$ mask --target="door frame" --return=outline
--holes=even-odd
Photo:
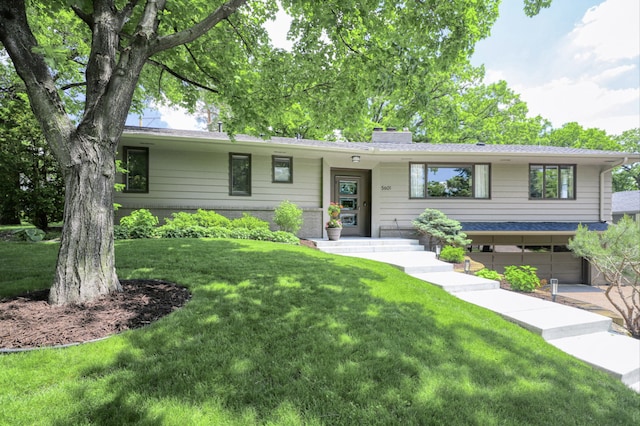
[[[343,228],[342,232],[342,236],[353,237],[371,237],[371,214],[372,210],[371,201],[371,170],[367,169],[353,169],[331,168],[330,175],[330,181],[331,187],[330,191],[331,201],[339,202],[339,195],[336,190],[336,182],[339,177],[343,177],[347,178],[351,177],[360,179],[360,188],[358,212],[358,220],[360,224],[357,228]]]

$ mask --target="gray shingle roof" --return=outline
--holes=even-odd
[[[573,232],[577,230],[580,223],[576,222],[495,222],[461,222],[463,232],[481,231],[486,232],[488,231],[501,232]],[[590,223],[582,223],[582,225],[587,226],[590,231],[603,231],[607,229],[608,224],[604,222],[592,222]]]
[[[640,213],[640,189],[635,191],[628,191],[616,192],[612,194],[612,210],[613,214],[634,213]]]
[[[337,142],[290,138],[274,137],[267,140],[257,137],[246,135],[235,135],[235,139],[240,142],[253,142],[259,144],[287,145],[314,148],[322,148],[331,150],[340,149],[355,151],[383,152],[392,153],[412,152],[431,153],[457,153],[510,154],[523,155],[532,154],[590,156],[606,157],[611,156],[620,157],[627,154],[614,151],[605,151],[564,147],[527,145],[497,145],[457,144],[447,143],[443,144],[421,143],[379,143],[357,142]],[[196,139],[229,140],[227,133],[153,128],[126,126],[124,134],[146,134],[154,136]],[[640,154],[628,154],[632,158],[640,159]]]

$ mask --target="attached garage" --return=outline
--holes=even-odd
[[[557,278],[561,284],[590,284],[592,280],[588,263],[583,259],[574,256],[567,246],[569,240],[574,234],[578,224],[558,223],[513,223],[499,224],[493,223],[473,224],[465,223],[462,227],[472,241],[471,251],[469,255],[473,260],[482,263],[488,268],[503,273],[506,266],[515,265],[529,265],[537,268],[537,273],[540,279]],[[606,230],[606,223],[585,224],[592,230]]]

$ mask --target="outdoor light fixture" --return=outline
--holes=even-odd
[[[439,259],[441,251],[441,246],[439,245],[435,245],[434,252],[435,250],[436,258]]]
[[[358,155],[353,155],[351,158],[353,163],[359,163],[360,161],[360,156]]]
[[[551,278],[550,280],[552,299],[552,301],[555,302],[557,293],[558,293],[558,279],[554,278]]]
[[[471,265],[470,259],[465,259],[464,262],[464,271],[467,275],[468,274],[470,273]]]

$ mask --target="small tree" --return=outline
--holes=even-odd
[[[297,234],[303,224],[302,211],[297,205],[286,200],[285,200],[275,209],[273,221],[279,226],[281,231],[289,232],[293,234]]]
[[[635,338],[640,338],[640,224],[633,221],[630,217],[625,215],[618,223],[610,225],[607,230],[601,233],[590,231],[584,226],[579,226],[575,237],[570,240],[568,246],[576,256],[584,257],[597,269],[602,273],[604,277],[610,284],[605,293],[606,297],[622,316],[625,322],[626,327]],[[625,298],[622,290],[623,286],[628,286],[632,288],[631,298]],[[621,298],[615,300],[612,296],[612,292],[616,292]]]
[[[456,220],[448,218],[443,212],[433,209],[425,209],[423,213],[411,223],[420,235],[428,237],[429,244],[430,248],[437,244],[444,245],[448,244],[457,247],[464,246],[470,244],[471,240],[467,239],[465,233],[461,231],[462,227],[460,223]]]

